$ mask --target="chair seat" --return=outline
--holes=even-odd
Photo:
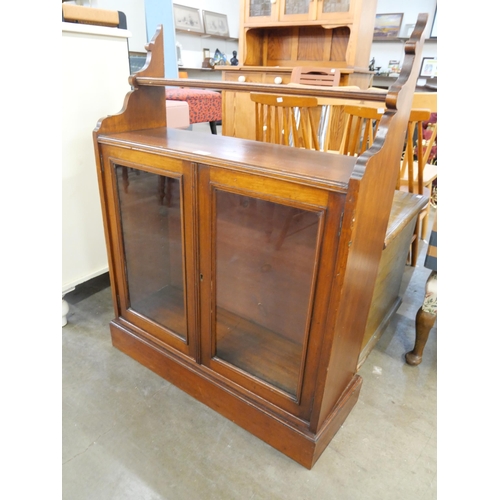
[[[430,199],[431,191],[429,188],[425,187],[424,187],[422,196],[427,198]],[[408,185],[402,185],[401,187],[400,185],[399,191],[408,192],[409,192]],[[427,210],[428,208],[427,204],[422,210],[422,212]]]
[[[200,89],[174,88],[166,88],[165,94],[166,100],[186,101],[189,106],[189,115],[190,123],[214,122],[222,120],[222,98],[220,92],[211,91]]]
[[[424,167],[423,176],[423,182],[424,186],[431,184],[437,177],[437,165],[432,164],[428,164]],[[400,182],[401,186],[408,184],[408,173],[407,171],[400,177]],[[414,168],[414,184],[418,179],[418,168]]]

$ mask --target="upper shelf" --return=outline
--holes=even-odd
[[[201,38],[211,38],[224,40],[231,41],[238,41],[238,38],[236,38],[228,36],[215,35],[203,33],[195,31],[185,30],[175,29],[176,33],[188,34],[197,36]]]
[[[374,42],[391,43],[389,42],[400,43],[405,43],[410,39],[407,37],[398,37],[396,38],[384,39],[374,38],[373,41]],[[436,42],[437,44],[437,37],[434,37],[430,38],[426,38],[424,41],[425,43],[430,42]]]

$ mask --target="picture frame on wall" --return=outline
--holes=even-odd
[[[393,40],[398,38],[404,14],[402,13],[390,13],[386,14],[376,14],[373,40]]]
[[[212,35],[225,37],[229,37],[229,31],[227,15],[208,11],[203,11],[203,18],[205,29],[205,33],[208,35]]]
[[[437,38],[437,6],[436,9],[433,20],[430,36],[430,38]]]
[[[173,4],[174,24],[176,30],[204,33],[204,30],[199,9]]]
[[[423,57],[419,76],[422,78],[437,78],[437,58],[429,57]]]

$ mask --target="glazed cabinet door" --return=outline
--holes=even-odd
[[[323,334],[329,283],[336,250],[334,245],[324,245],[337,239],[338,227],[329,208],[333,200],[327,192],[278,180],[260,178],[256,175],[231,172],[213,167],[200,166],[199,202],[200,206],[200,279],[201,287],[202,363],[246,391],[262,404],[269,404],[308,421],[314,392],[318,353]]]
[[[358,0],[281,0],[280,7],[279,20],[285,22],[301,22],[327,20],[337,23],[348,22],[352,20],[353,14],[353,3]]]
[[[244,21],[245,25],[255,25],[259,26],[264,25],[267,23],[272,23],[278,20],[278,0],[244,0],[243,4],[244,14]]]
[[[194,278],[196,269],[193,223],[193,166],[189,162],[138,152],[130,153],[125,149],[103,146],[104,183],[107,201],[107,218],[111,264],[110,269],[115,297],[115,304],[118,320],[122,319],[139,328],[155,341],[195,358],[197,353],[196,328],[196,316],[197,292]]]
[[[280,5],[280,12],[279,17],[280,21],[288,21],[303,22],[315,20],[317,4],[316,0],[281,0]]]
[[[354,15],[355,4],[360,0],[318,0],[317,3],[316,20],[331,21],[337,23],[352,22]]]

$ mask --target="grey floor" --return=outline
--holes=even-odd
[[[425,282],[430,272],[422,266],[426,245],[422,244],[418,266],[406,269],[402,289],[404,293],[402,305],[360,371],[364,381],[358,403],[312,470],[307,470],[247,432],[190,397],[118,350],[112,347],[108,323],[114,317],[108,275],[91,280],[65,296],[70,308],[67,325],[62,328],[62,407],[63,411],[62,490],[64,500],[133,500],[166,499],[170,500],[251,499],[429,500],[437,498],[437,355],[436,326],[431,332],[422,363],[417,368],[406,365],[403,355],[412,348],[414,339],[414,316],[422,301]]]

